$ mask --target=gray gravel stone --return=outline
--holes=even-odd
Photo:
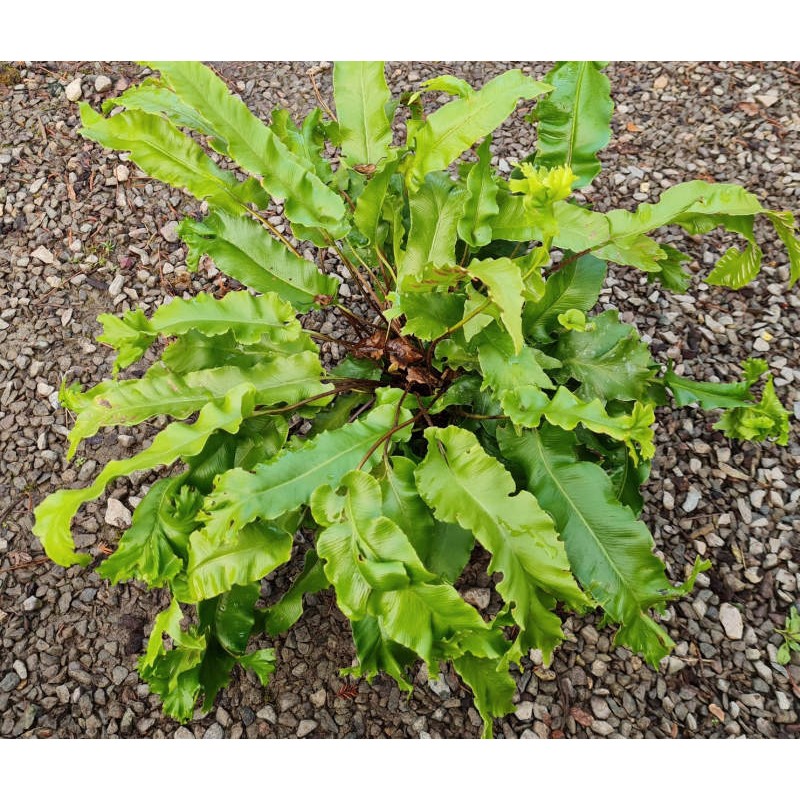
[[[741,613],[736,607],[728,603],[724,603],[720,606],[719,613],[719,619],[724,629],[726,635],[729,639],[738,640],[742,639],[743,633],[743,621]]]
[[[224,739],[224,730],[222,726],[217,721],[208,728],[203,736],[203,739]]]
[[[14,672],[8,672],[0,682],[0,692],[11,692],[20,684],[21,680],[18,674]]]
[[[22,604],[23,611],[28,612],[34,612],[42,608],[43,603],[38,597],[30,596],[25,598]]]
[[[517,718],[521,721],[528,721],[532,719],[533,715],[534,704],[530,701],[525,700],[517,704],[517,709],[514,713]]]
[[[116,498],[109,498],[104,518],[106,523],[115,527],[125,529],[130,526],[132,519],[132,515],[129,509],[125,506]]]
[[[304,719],[299,722],[297,729],[297,734],[298,738],[303,738],[318,728],[318,722],[311,719]]]

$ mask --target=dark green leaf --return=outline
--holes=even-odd
[[[612,309],[591,318],[586,331],[570,330],[560,336],[555,354],[560,359],[571,376],[582,383],[576,394],[586,400],[596,397],[606,400],[616,399],[623,400],[643,399],[645,385],[651,376],[651,357],[648,349],[633,326],[619,323],[619,311]]]
[[[674,587],[665,577],[663,564],[653,553],[652,537],[644,524],[636,520],[631,509],[618,503],[610,478],[598,465],[577,460],[573,451],[574,435],[546,426],[540,431],[528,431],[518,436],[506,428],[498,432],[502,451],[524,478],[524,482],[553,518],[564,541],[572,570],[583,586],[604,609],[609,618],[620,625],[615,641],[645,655],[649,663],[655,666],[669,652],[674,644],[665,630],[654,621],[647,611],[652,608],[661,609],[668,600],[676,598],[691,590],[695,574],[711,564],[698,562],[690,580],[680,587]]]
[[[523,314],[523,329],[525,333],[543,341],[550,339],[552,329],[557,323],[558,315],[571,309],[590,311],[597,300],[606,275],[606,264],[591,255],[585,255],[569,263],[547,279],[543,298],[538,302],[526,304]]]
[[[264,616],[266,632],[272,636],[276,636],[289,630],[303,614],[303,600],[306,594],[312,594],[327,588],[330,584],[324,572],[322,563],[314,550],[309,550],[306,555],[303,570],[280,599],[266,610]]]

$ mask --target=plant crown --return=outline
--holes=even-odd
[[[91,555],[75,551],[70,522],[81,504],[98,498],[113,479],[140,470],[163,470],[133,514],[133,523],[97,571],[113,583],[132,579],[170,590],[171,604],[158,615],[138,668],[170,716],[188,721],[200,697],[208,710],[238,663],[266,682],[275,666],[274,648],[252,649],[251,637],[284,633],[303,613],[303,596],[330,587],[352,628],[358,663],[344,671],[368,679],[385,672],[411,692],[410,668],[421,658],[432,676],[448,661],[469,688],[490,736],[493,719],[514,711],[512,668],[535,647],[547,662],[563,637],[561,613],[600,609],[617,642],[657,665],[674,644],[655,616],[688,590],[709,563],[698,559],[674,586],[641,516],[640,485],[649,473],[656,406],[672,403],[722,411],[715,427],[731,438],[788,443],[788,420],[763,359],[747,359],[735,383],[698,382],[654,361],[647,345],[613,308],[593,313],[610,262],[639,270],[666,289],[683,293],[690,284],[687,255],[650,237],[655,230],[673,224],[695,236],[720,227],[741,237],[702,280],[736,290],[757,276],[763,256],[752,225],[759,214],[771,223],[788,251],[792,286],[800,276],[800,245],[792,212],[766,210],[754,195],[737,186],[693,181],[668,188],[656,203],[598,214],[572,195],[601,171],[597,152],[609,142],[612,101],[603,62],[559,62],[541,82],[513,69],[476,88],[449,74],[425,82],[419,91],[392,97],[381,62],[338,62],[333,70],[335,113],[323,102],[299,124],[278,108],[267,125],[210,69],[198,63],[156,62],[151,76],[104,104],[103,114],[81,104],[82,135],[123,152],[145,173],[205,201],[206,216],[185,218],[179,228],[191,270],[206,256],[235,283],[231,291],[174,299],[147,317],[140,308],[100,317],[102,342],[116,350],[115,376],[164,339],[168,345],[140,379],[111,378],[88,390],[62,384],[61,403],[75,414],[68,454],[103,427],[137,424],[164,414],[172,420],[141,453],[108,463],[88,487],[59,490],[36,507],[34,531],[53,560],[64,566],[89,564]],[[492,133],[522,101],[532,109],[526,119],[537,126],[537,149],[504,178],[492,165]],[[492,615],[467,603],[455,586],[476,547],[487,552],[501,609]],[[261,581],[292,559],[296,531],[313,530],[313,544],[290,590],[271,606],[260,599]],[[336,365],[323,364],[319,344],[332,338],[308,327],[308,311],[338,313],[351,327],[336,343],[347,355]],[[372,310],[367,318],[350,304],[331,260],[348,273],[351,287]]]

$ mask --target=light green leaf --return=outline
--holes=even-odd
[[[264,648],[245,655],[238,658],[238,663],[243,667],[253,670],[262,685],[267,687],[270,677],[275,669],[275,651],[271,648]]]
[[[461,320],[464,314],[464,296],[458,293],[443,291],[432,291],[427,293],[415,292],[399,293],[393,308],[399,314],[404,314],[407,320],[402,329],[403,334],[415,336],[424,341],[433,341]]]
[[[602,72],[604,62],[580,61],[561,61],[545,77],[545,81],[554,86],[554,90],[540,101],[532,115],[538,120],[536,157],[534,163],[538,166],[555,167],[563,164],[571,167],[579,179],[576,188],[588,185],[602,168],[595,154],[609,143],[611,134],[610,124],[613,106],[610,94],[610,82]]]
[[[236,341],[245,344],[253,344],[271,340],[280,343],[298,340],[302,333],[301,326],[290,303],[282,300],[277,294],[271,293],[256,297],[245,291],[228,292],[221,300],[205,293],[188,300],[176,298],[168,304],[160,306],[148,321],[140,309],[127,311],[122,319],[110,314],[101,315],[98,320],[104,327],[103,333],[96,339],[120,351],[114,365],[115,371],[133,363],[139,359],[158,335],[171,336],[191,332],[209,336],[217,336],[230,332]]]
[[[107,115],[112,108],[120,106],[129,109],[133,109],[153,114],[162,114],[177,126],[189,128],[212,138],[212,146],[217,135],[214,130],[200,114],[183,101],[157,78],[148,77],[138,84],[132,86],[116,98],[111,98],[103,103],[103,113]],[[225,152],[227,142],[221,141],[217,144],[219,152]]]
[[[210,401],[224,397],[233,387],[246,384],[254,386],[256,405],[273,406],[281,403],[292,404],[313,395],[322,393],[330,386],[318,380],[323,371],[317,355],[311,352],[303,352],[286,358],[278,358],[244,369],[234,366],[227,366],[181,375],[172,374],[163,369],[152,368],[144,378],[121,381],[105,381],[85,392],[63,387],[60,396],[62,404],[78,414],[69,436],[70,448],[66,457],[71,458],[80,441],[95,434],[100,428],[119,424],[134,425],[163,413],[181,420]]]
[[[416,462],[401,456],[395,456],[380,478],[383,499],[382,513],[402,528],[427,569],[451,583],[455,582],[468,562],[474,543],[472,534],[457,524],[437,520],[420,496],[414,477]]]
[[[610,211],[605,216],[609,223],[611,240],[624,239],[640,234],[648,233],[661,227],[678,221],[685,215],[713,216],[717,215],[742,216],[748,217],[761,212],[763,208],[755,195],[736,185],[726,184],[710,184],[704,181],[696,180],[674,186],[666,190],[655,204],[641,203],[633,213],[623,210]]]
[[[103,469],[91,485],[83,489],[61,490],[50,495],[35,509],[35,523],[32,531],[41,540],[47,554],[55,562],[63,566],[75,564],[86,565],[91,559],[88,554],[76,554],[70,530],[71,520],[81,505],[100,496],[110,481],[117,477],[170,464],[180,457],[191,456],[201,451],[209,436],[219,428],[232,433],[238,430],[243,418],[252,413],[255,393],[253,385],[242,384],[232,389],[226,396],[203,406],[196,422],[192,424],[173,423],[156,435],[150,447],[130,459],[110,461]]]
[[[568,331],[560,336],[555,354],[563,363],[569,374],[582,383],[577,394],[585,400],[595,397],[605,400],[617,399],[622,400],[643,399],[646,384],[652,375],[650,353],[633,326],[619,323],[619,311],[612,309],[591,318],[593,329],[584,331],[574,330]]]
[[[759,274],[763,253],[757,244],[750,242],[743,252],[734,247],[729,248],[726,252],[717,262],[714,268],[705,278],[706,284],[722,286],[734,289],[739,289],[751,282]]]
[[[519,99],[530,100],[550,90],[550,86],[525,76],[520,70],[509,70],[486,83],[480,90],[471,92],[467,96],[451,101],[428,116],[426,121],[417,130],[414,142],[415,153],[406,177],[411,189],[418,188],[427,174],[434,171],[445,169],[460,155],[468,149],[479,139],[493,132],[514,110]]]
[[[325,574],[335,589],[339,606],[350,619],[361,619],[369,614],[371,596],[406,588],[414,581],[419,583],[434,578],[426,569],[403,530],[388,517],[378,516],[382,501],[380,485],[376,479],[364,472],[352,471],[342,478],[339,492],[328,486],[320,486],[312,496],[311,507],[315,520],[324,527],[317,536],[317,552],[324,561]]]
[[[660,247],[667,257],[658,261],[660,272],[648,275],[648,280],[656,279],[664,288],[683,294],[688,288],[691,282],[691,274],[682,267],[682,263],[691,261],[691,257],[668,245],[661,244]]]
[[[182,632],[180,625],[182,614],[177,601],[173,598],[170,607],[157,616],[149,639],[146,653],[140,657],[138,664],[141,678],[149,684],[151,690],[161,695],[165,713],[182,722],[191,718],[196,700],[202,689],[200,674],[201,664],[206,654],[206,637],[192,632]],[[170,635],[174,643],[173,649],[167,651],[163,643],[164,634]]]
[[[794,215],[788,211],[781,212],[767,212],[766,216],[774,226],[776,232],[786,248],[790,263],[790,270],[789,289],[800,279],[800,239],[796,232],[797,228]]]
[[[190,540],[187,574],[189,598],[195,602],[202,599],[213,597],[229,590],[236,584],[246,584],[259,580],[290,559],[293,539],[291,534],[275,525],[259,523],[245,525],[232,536],[221,542],[215,539],[206,528],[200,528],[192,533]]]
[[[336,294],[338,282],[329,276],[322,274],[314,263],[296,255],[275,239],[258,223],[246,217],[237,217],[218,211],[201,222],[188,218],[184,219],[178,229],[178,233],[191,249],[186,262],[196,266],[202,254],[208,254],[219,269],[245,285],[261,293],[275,293],[301,311],[309,309],[321,301],[317,298],[330,297]]]
[[[415,652],[426,662],[430,674],[437,674],[439,661],[456,657],[468,652],[480,657],[495,658],[502,656],[508,646],[500,632],[491,628],[471,605],[465,602],[451,585],[413,583],[405,588],[380,594],[376,599],[380,627],[385,636]]]
[[[753,381],[742,381],[731,383],[717,383],[693,380],[676,374],[670,366],[664,377],[664,383],[669,387],[673,394],[677,405],[681,408],[697,401],[703,409],[734,408],[753,405],[753,401],[750,391]]]
[[[466,81],[451,75],[444,74],[423,82],[421,86],[424,91],[433,92],[441,92],[455,96],[465,98],[474,93],[473,87]]]
[[[500,308],[491,300],[487,305],[487,298],[470,283],[466,287],[467,298],[464,304],[462,319],[466,321],[462,323],[461,331],[466,342],[470,342],[493,322],[500,320]],[[512,354],[514,349],[514,344],[509,335],[498,325],[494,329],[510,340]]]
[[[789,413],[782,405],[774,390],[773,378],[770,374],[763,389],[762,398],[758,404],[745,407],[730,408],[714,426],[715,430],[721,430],[730,438],[758,441],[768,439],[776,441],[780,445],[787,445],[789,437]]]
[[[493,659],[480,658],[467,654],[454,660],[454,667],[462,679],[473,692],[475,705],[484,723],[483,738],[492,738],[492,726],[493,718],[498,718],[515,711],[513,697],[517,689],[515,681],[506,668]]]
[[[388,155],[392,137],[391,125],[385,109],[391,98],[384,72],[384,64],[380,61],[336,61],[333,70],[334,98],[340,133],[342,154],[350,166],[363,165],[376,165]]]
[[[80,133],[106,147],[130,152],[132,160],[146,173],[173,186],[186,189],[199,200],[207,200],[215,206],[235,215],[244,213],[242,190],[243,185],[231,173],[220,168],[205,152],[201,146],[180,131],[164,117],[135,110],[126,111],[107,118],[97,113],[85,102],[80,107],[82,126]]]
[[[571,309],[558,315],[557,319],[559,324],[568,331],[586,332],[588,325],[588,330],[593,330],[592,323],[588,323],[585,315],[583,311],[576,309]]]
[[[227,142],[226,153],[247,171],[261,177],[264,187],[276,201],[285,201],[284,212],[288,219],[303,226],[323,228],[334,238],[340,238],[346,234],[348,228],[345,218],[345,207],[341,198],[321,181],[313,171],[313,164],[302,160],[288,149],[269,127],[256,117],[239,97],[230,93],[225,83],[208,68],[198,62],[149,62],[149,66],[160,71],[162,78],[176,93],[180,99],[200,113],[221,139]]]
[[[540,301],[526,304],[523,314],[523,330],[527,334],[543,341],[548,341],[561,313],[574,309],[589,311],[596,303],[606,275],[606,264],[591,255],[586,255],[576,260],[572,261],[550,276],[545,283],[545,293]]]
[[[322,112],[320,108],[316,108],[304,118],[300,130],[296,127],[288,111],[284,109],[274,109],[272,115],[271,130],[301,162],[312,166],[315,173],[324,183],[329,184],[334,180],[334,174],[330,164],[323,156],[325,138],[321,118]]]
[[[330,584],[324,572],[322,563],[314,550],[309,550],[306,554],[302,572],[294,580],[291,586],[278,601],[269,607],[265,612],[264,619],[266,632],[272,636],[277,636],[289,630],[303,614],[303,600],[306,594],[312,594],[327,588]]]
[[[524,286],[519,266],[509,258],[500,258],[496,259],[472,260],[466,269],[470,275],[479,279],[486,285],[490,299],[499,307],[501,319],[513,342],[515,353],[519,353],[523,347],[522,314]]]
[[[445,429],[429,428],[424,432],[429,443],[427,455],[416,471],[417,485],[421,495],[440,520],[458,524],[471,531],[482,546],[492,554],[489,572],[502,572],[503,578],[497,588],[504,601],[514,605],[510,613],[521,630],[507,658],[517,662],[532,648],[541,648],[548,661],[554,648],[563,637],[559,618],[552,613],[556,598],[575,608],[584,608],[587,599],[572,578],[566,552],[549,516],[542,510],[534,496],[526,491],[518,492],[513,479],[500,463],[486,453],[473,433],[451,426]]]
[[[284,342],[271,341],[266,336],[256,344],[246,345],[239,344],[231,333],[210,337],[205,336],[195,331],[190,331],[171,342],[162,353],[161,360],[170,372],[183,375],[193,372],[224,366],[234,366],[243,369],[249,369],[261,363],[306,352],[318,354],[318,348],[309,335],[303,332],[296,339]]]
[[[467,196],[463,214],[458,223],[458,234],[469,246],[476,249],[489,244],[492,239],[492,223],[499,210],[497,200],[498,186],[494,178],[491,166],[491,154],[490,150],[491,136],[487,136],[477,150],[478,160],[470,169],[466,180]]]
[[[666,579],[663,563],[652,553],[653,541],[645,525],[636,520],[631,509],[617,502],[610,479],[597,464],[576,460],[573,449],[574,437],[555,428],[545,427],[540,431],[528,431],[518,435],[507,429],[498,430],[498,439],[503,454],[523,476],[525,484],[553,518],[565,545],[572,571],[585,589],[603,608],[609,618],[620,625],[614,641],[642,653],[653,666],[669,653],[674,643],[648,613],[651,608],[661,609],[667,601],[681,596],[691,590],[697,572],[710,567],[708,562],[697,562],[691,578],[683,586],[675,587]]]
[[[455,245],[457,237],[457,226],[462,214],[465,197],[464,191],[456,186],[446,173],[434,173],[428,175],[417,193],[409,201],[411,225],[406,249],[398,268],[398,289],[403,290],[414,288],[418,291],[430,288],[421,283],[426,277],[426,268],[448,267],[455,264]]]
[[[358,662],[358,666],[346,668],[342,673],[359,678],[363,677],[370,681],[381,671],[389,675],[397,682],[400,689],[409,693],[413,691],[413,685],[409,682],[408,667],[416,661],[416,654],[407,648],[384,637],[377,619],[373,617],[367,617],[363,619],[350,621]]]
[[[384,202],[389,192],[390,183],[397,170],[399,163],[398,158],[390,156],[378,169],[367,184],[356,202],[356,208],[353,218],[357,229],[366,237],[369,242],[377,247],[382,247],[386,234],[386,224],[382,225]]]
[[[495,324],[488,328],[476,341],[481,368],[484,378],[482,389],[492,387],[496,392],[513,391],[519,387],[532,386],[549,389],[554,388],[554,384],[545,371],[555,369],[562,365],[559,361],[548,356],[535,348],[525,345],[515,354],[512,339]]]
[[[186,649],[201,651],[205,648],[206,637],[190,630],[185,632],[181,627],[181,622],[183,615],[177,600],[172,598],[169,607],[158,614],[154,621],[154,625],[149,637],[146,650],[139,660],[139,667],[153,666],[158,657],[166,652],[163,640],[164,635],[168,635],[176,645]]]
[[[410,412],[404,408],[397,409],[403,393],[398,388],[381,392],[378,404],[366,415],[337,429],[321,433],[294,449],[285,451],[267,463],[259,465],[252,473],[239,469],[231,470],[221,477],[214,491],[208,496],[202,516],[211,540],[222,542],[234,532],[255,519],[271,520],[288,511],[307,503],[316,487],[326,485],[337,486],[344,475],[356,468],[372,445],[398,425],[410,420]],[[411,433],[407,426],[392,434],[391,441],[405,441]],[[381,448],[377,448],[363,467],[369,470],[382,456]]]
[[[183,476],[159,480],[152,486],[134,512],[131,526],[122,536],[115,552],[98,567],[98,575],[114,583],[130,579],[142,580],[151,588],[162,587],[183,569],[183,562],[179,555],[182,549],[174,544],[182,544],[196,525],[194,518],[199,506],[200,498],[197,493],[191,493],[188,486],[180,493]]]

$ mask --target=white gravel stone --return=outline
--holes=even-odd
[[[120,273],[115,276],[115,277],[109,286],[108,290],[111,297],[115,297],[119,296],[122,292],[123,287],[124,283],[124,276]]]
[[[81,98],[82,94],[81,80],[80,77],[76,78],[65,87],[65,95],[67,100],[71,102],[76,102]]]
[[[759,337],[753,342],[753,347],[756,351],[761,352],[768,352],[770,348],[769,343],[761,337]]]
[[[756,99],[764,106],[768,109],[770,107],[779,101],[779,96],[772,94],[762,94],[760,95],[756,95]]]
[[[30,596],[26,597],[22,604],[23,610],[27,612],[32,612],[38,610],[42,607],[42,600],[34,596]]]
[[[115,177],[118,183],[123,183],[129,179],[130,175],[130,171],[128,167],[124,164],[118,164],[115,169]]]
[[[105,522],[108,524],[118,528],[126,528],[131,524],[132,518],[130,510],[126,507],[116,498],[110,498],[107,507],[105,514]]]
[[[720,606],[719,613],[719,618],[727,637],[733,640],[741,640],[743,635],[743,620],[740,611],[734,606],[728,603],[724,603]]]
[[[691,488],[688,493],[687,496],[682,505],[683,510],[688,513],[693,512],[697,507],[699,502],[702,498],[702,494],[694,488]]]
[[[45,264],[53,264],[55,260],[54,256],[50,250],[43,246],[40,246],[30,254],[33,257]]]
[[[530,701],[524,701],[519,703],[514,715],[521,721],[529,721],[533,715],[533,703]]]
[[[109,89],[112,85],[111,79],[104,75],[99,75],[95,80],[94,87],[96,92],[103,92]]]

